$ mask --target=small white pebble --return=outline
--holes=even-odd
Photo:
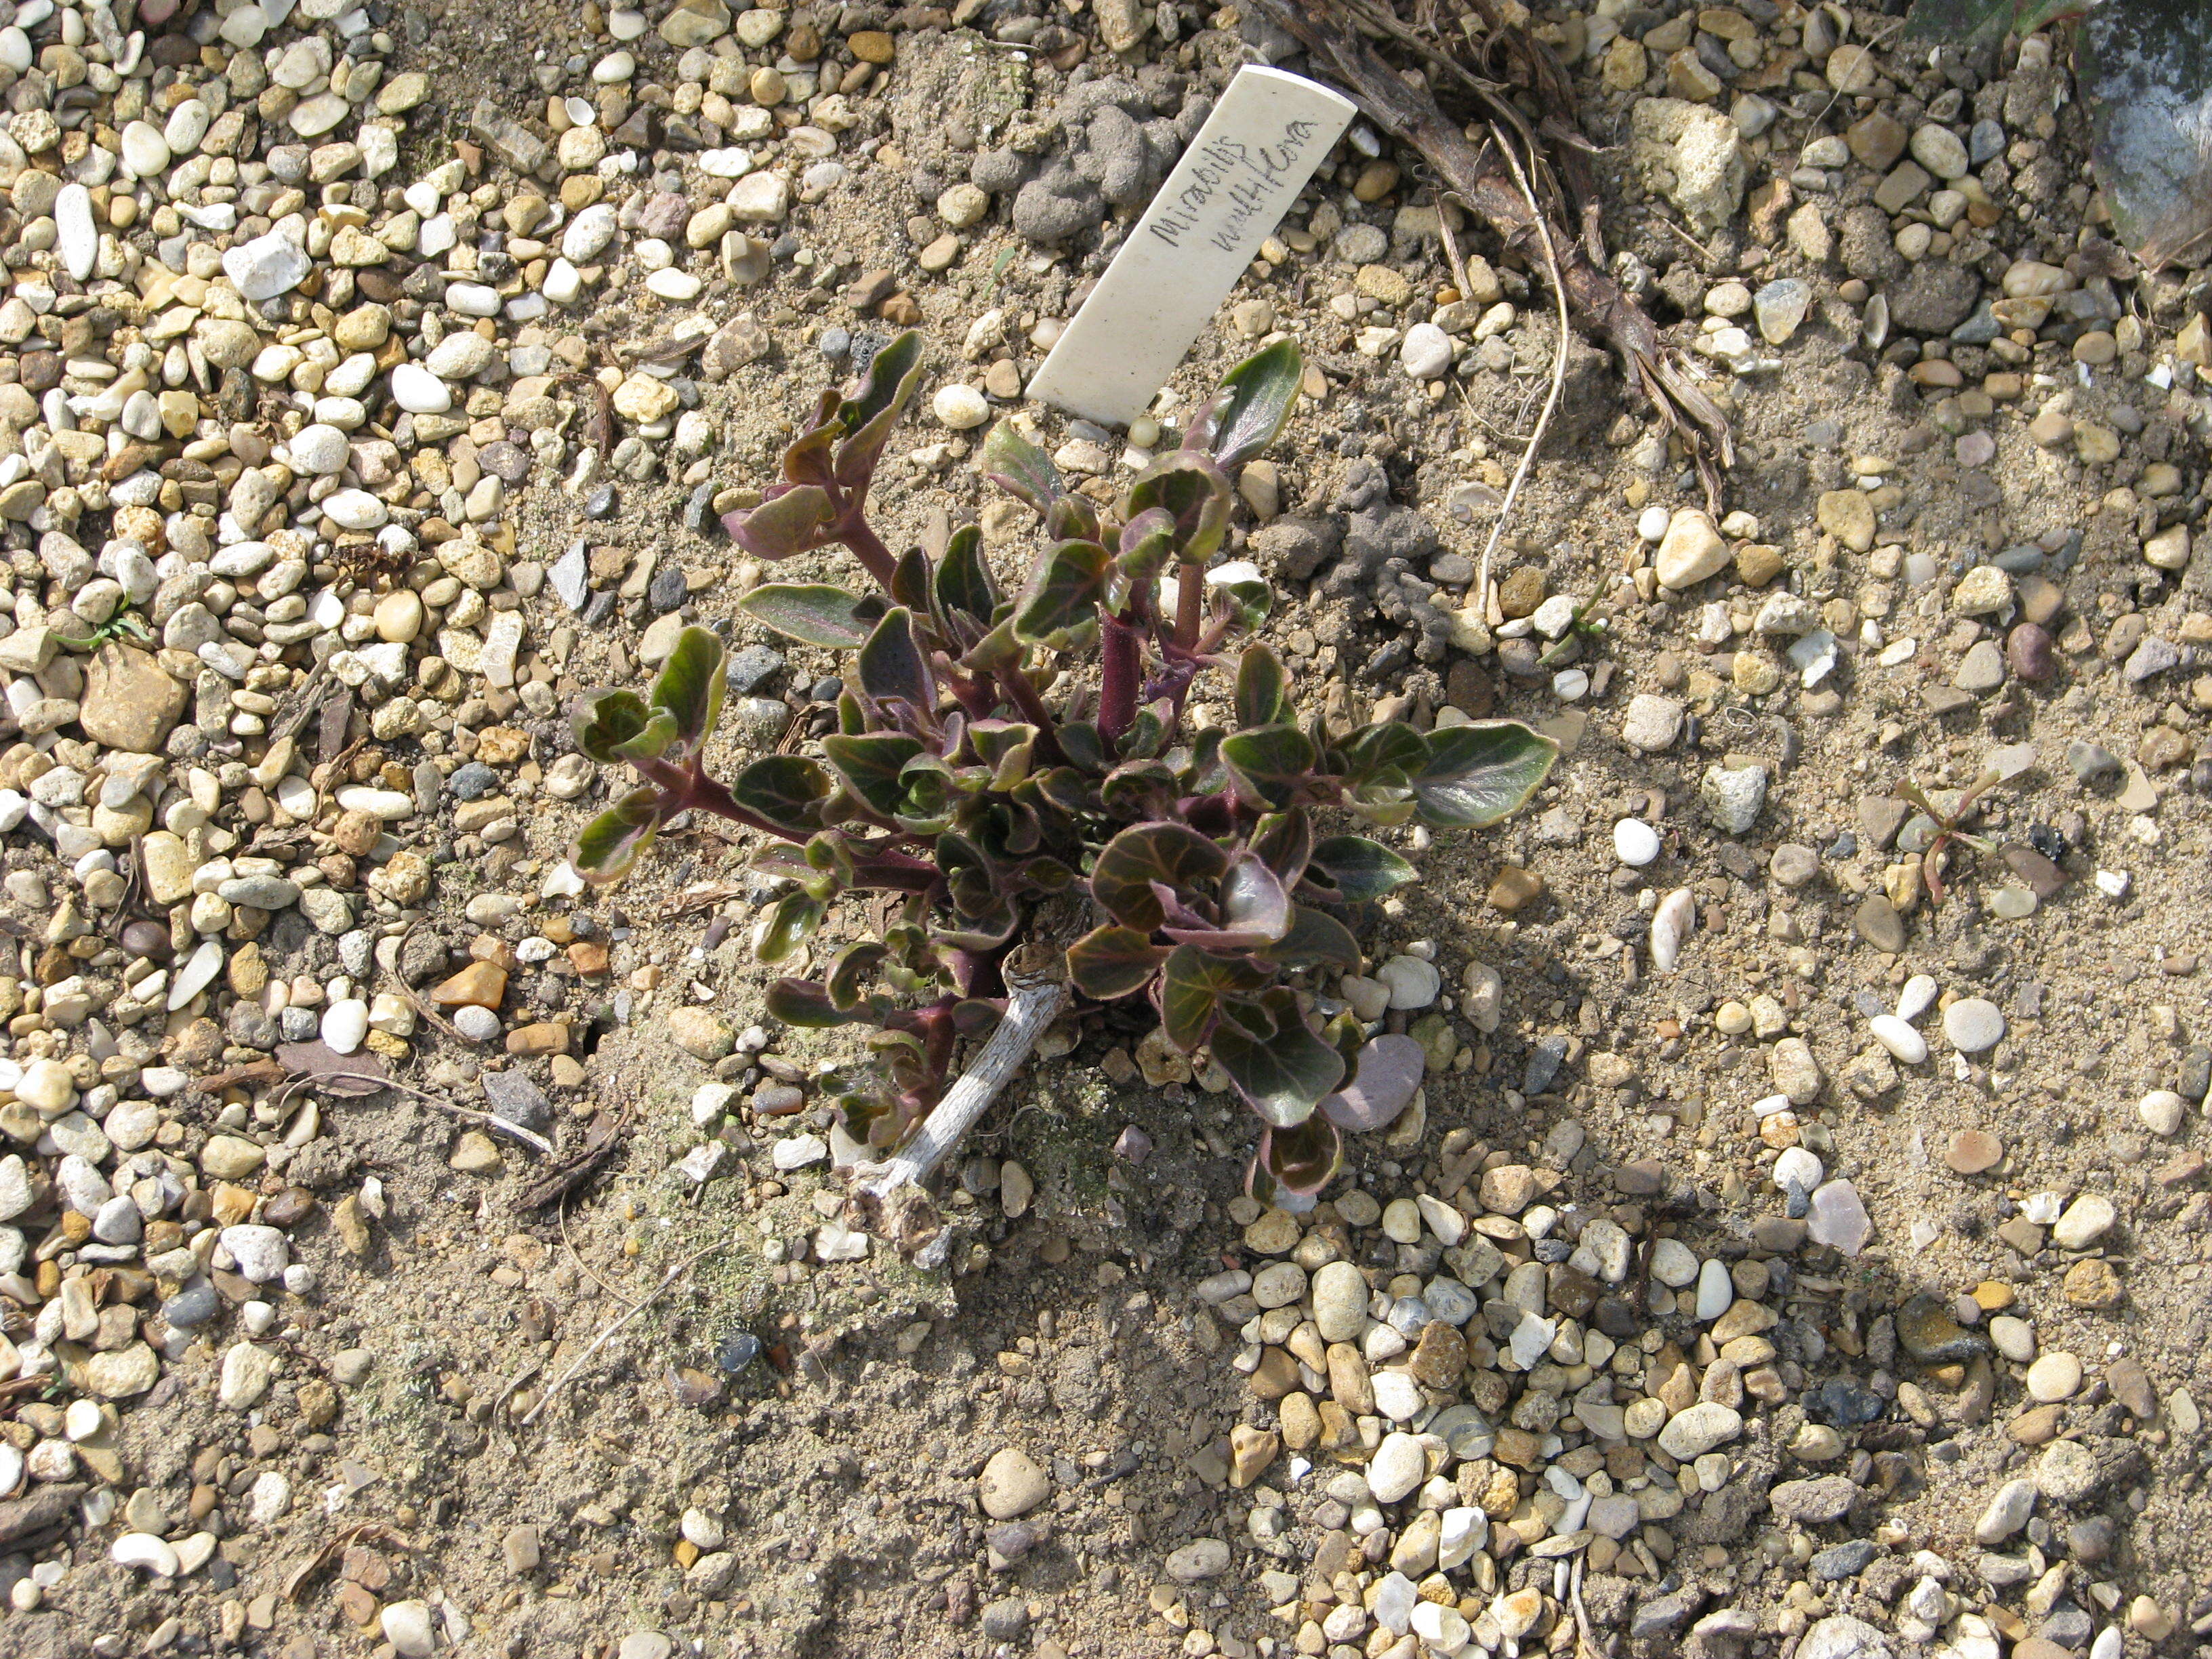
[[[1656,830],[1641,819],[1628,817],[1617,822],[1613,830],[1613,846],[1617,856],[1624,865],[1639,868],[1650,865],[1657,858],[1661,850],[1661,839]]]
[[[955,430],[967,430],[980,425],[990,416],[988,403],[981,392],[964,384],[952,383],[939,388],[933,400],[933,411],[942,424]]]

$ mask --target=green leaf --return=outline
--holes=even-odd
[[[2088,0],[1914,0],[1907,14],[1905,38],[1968,48],[1983,44],[2000,44],[2008,33],[2024,37],[2057,19],[2081,13]]]
[[[889,947],[880,940],[869,939],[849,944],[836,955],[824,981],[830,1002],[837,1011],[848,1012],[862,1006],[864,984],[889,954]]]
[[[1159,755],[1172,733],[1172,708],[1164,700],[1140,707],[1129,729],[1123,733],[1118,747],[1123,758],[1149,758]]]
[[[1013,904],[1002,901],[975,912],[963,913],[961,926],[939,928],[933,937],[957,949],[975,951],[990,951],[1005,944],[1012,935],[1020,921],[1020,912]]]
[[[1407,723],[1394,721],[1370,725],[1352,734],[1345,743],[1343,750],[1348,781],[1356,785],[1374,778],[1386,776],[1401,780],[1419,769],[1426,761],[1428,750],[1421,733]]]
[[[1425,761],[1410,779],[1423,822],[1433,827],[1483,827],[1498,822],[1522,806],[1541,784],[1559,754],[1559,743],[1516,721],[1484,721],[1436,729],[1427,735]]]
[[[902,776],[906,763],[924,750],[919,740],[900,733],[881,732],[860,735],[832,734],[823,738],[823,752],[852,793],[881,817],[892,817],[904,806],[906,789]]]
[[[800,849],[805,865],[812,878],[803,882],[807,890],[817,897],[826,897],[854,884],[858,877],[848,840],[842,831],[829,828],[810,836]]]
[[[2172,264],[2200,264],[2212,247],[2212,10],[2201,0],[2099,0],[2082,24],[2075,53],[2080,95],[2090,116],[2093,163],[2116,230],[2152,273]]]
[[[876,1018],[872,1011],[866,1008],[839,1009],[822,984],[786,976],[770,982],[764,999],[765,1012],[772,1018],[789,1026],[803,1029],[830,1029],[850,1024],[865,1023]]]
[[[1162,968],[1158,998],[1164,1033],[1173,1045],[1187,1054],[1202,1042],[1213,1030],[1224,998],[1247,996],[1265,988],[1269,975],[1244,957],[1212,955],[1193,945],[1180,945],[1169,954]]]
[[[678,735],[693,750],[701,746],[719,719],[727,686],[722,671],[725,652],[721,641],[708,629],[694,626],[683,629],[653,685],[651,701],[656,707],[667,710],[675,719]]]
[[[1109,923],[1097,928],[1070,945],[1066,954],[1070,978],[1079,993],[1097,1000],[1111,1000],[1135,993],[1149,982],[1170,954],[1170,947],[1153,945],[1142,933]]]
[[[802,945],[819,927],[828,910],[825,902],[802,892],[785,895],[757,923],[754,937],[755,955],[761,963],[772,965],[786,959]]]
[[[972,723],[968,730],[969,741],[980,762],[991,770],[990,789],[1010,793],[1028,776],[1034,756],[1036,727],[1026,724],[1000,720],[981,720]]]
[[[845,400],[839,412],[848,434],[837,447],[834,468],[836,483],[848,489],[864,489],[872,477],[890,430],[918,389],[921,377],[923,343],[920,331],[908,329],[876,352],[860,390]]]
[[[1095,724],[1088,721],[1066,723],[1060,727],[1058,737],[1062,751],[1073,766],[1095,776],[1105,774],[1114,763],[1107,751]]]
[[[1072,629],[1094,618],[1111,563],[1104,547],[1091,542],[1066,541],[1054,547],[1040,559],[1013,616],[1014,636],[1024,642],[1066,648]]]
[[[1068,493],[1053,502],[1045,517],[1044,531],[1048,539],[1055,542],[1066,540],[1102,541],[1101,525],[1096,507],[1085,496]]]
[[[963,615],[986,629],[990,625],[999,599],[995,579],[981,550],[981,529],[969,524],[954,532],[934,576],[934,598],[945,611]]]
[[[893,604],[902,605],[918,616],[927,614],[931,600],[932,571],[927,556],[919,547],[911,547],[896,561],[889,591]]]
[[[1212,615],[1242,632],[1254,632],[1264,624],[1272,610],[1275,595],[1270,585],[1262,580],[1248,580],[1209,581],[1206,591]]]
[[[1212,460],[1191,450],[1181,450],[1157,458],[1129,486],[1123,497],[1123,518],[1132,520],[1153,507],[1164,509],[1173,520],[1176,556],[1182,562],[1204,565],[1218,549],[1227,527],[1231,496],[1228,477]]]
[[[1162,822],[1138,825],[1120,832],[1100,853],[1091,877],[1093,897],[1109,915],[1147,935],[1160,927],[1165,912],[1151,885],[1155,880],[1182,894],[1194,891],[1199,884],[1216,881],[1227,867],[1228,855],[1218,844],[1181,823]]]
[[[881,611],[881,600],[862,598],[830,585],[765,584],[739,597],[735,603],[739,611],[785,636],[809,645],[834,649],[854,648],[864,641]]]
[[[1236,781],[1240,794],[1251,805],[1262,810],[1281,810],[1295,805],[1301,787],[1311,778],[1316,757],[1310,739],[1293,725],[1279,724],[1237,732],[1223,740],[1219,754]]]
[[[747,764],[729,784],[731,793],[738,805],[775,824],[802,835],[823,827],[823,810],[836,794],[836,784],[816,761],[796,755],[776,755],[761,757]]]
[[[1281,878],[1286,887],[1294,887],[1302,877],[1313,854],[1314,840],[1310,817],[1304,808],[1295,808],[1286,811],[1266,814],[1254,824],[1246,844]]]
[[[646,734],[653,717],[642,699],[630,690],[603,690],[579,699],[572,715],[572,728],[579,750],[595,763],[609,766],[630,757],[622,748]],[[640,757],[653,758],[657,750]]]
[[[833,389],[823,392],[815,423],[785,448],[781,460],[784,480],[790,484],[818,486],[827,489],[835,485],[831,450],[842,428],[836,416],[842,399]]]
[[[1305,367],[1297,341],[1285,337],[1243,362],[1224,375],[1220,392],[1210,401],[1204,420],[1193,423],[1186,445],[1210,450],[1224,468],[1233,471],[1260,454],[1279,434],[1297,403]]]
[[[915,635],[911,613],[903,607],[895,607],[884,615],[861,647],[856,667],[862,691],[879,702],[902,702],[924,714],[934,709],[934,687],[926,660]]]
[[[836,517],[827,491],[808,483],[781,489],[752,509],[725,514],[724,524],[734,540],[749,554],[773,562],[823,545]]]
[[[1324,880],[1344,901],[1356,902],[1378,899],[1400,885],[1414,879],[1418,872],[1409,862],[1382,844],[1364,837],[1348,835],[1328,837],[1315,846],[1309,867],[1309,878]]]
[[[1352,933],[1336,920],[1310,906],[1294,905],[1287,930],[1261,952],[1266,959],[1285,968],[1325,964],[1355,972],[1363,957]]]
[[[1301,1124],[1342,1079],[1346,1068],[1342,1057],[1309,1026],[1289,988],[1277,985],[1238,1011],[1264,1012],[1273,1028],[1268,1036],[1256,1036],[1249,1028],[1256,1020],[1224,1018],[1217,1024],[1210,1044],[1213,1057],[1261,1116],[1279,1128]]]
[[[630,791],[584,827],[570,853],[570,861],[581,877],[594,884],[611,883],[626,875],[657,832],[661,818],[659,791],[648,787]]]
[[[1268,726],[1290,721],[1294,714],[1289,695],[1289,676],[1279,659],[1267,645],[1256,643],[1248,647],[1241,654],[1235,690],[1236,719],[1238,728]]]
[[[1279,1189],[1309,1196],[1319,1193],[1336,1174],[1342,1163],[1342,1140],[1335,1124],[1318,1112],[1290,1127],[1264,1127],[1255,1161]]]
[[[1175,551],[1174,520],[1164,508],[1154,507],[1146,510],[1124,526],[1117,544],[1116,570],[1126,581],[1138,585],[1158,576],[1171,562]]]
[[[1166,817],[1171,814],[1176,791],[1176,775],[1164,761],[1153,759],[1126,762],[1115,768],[1099,787],[1100,802],[1110,814],[1125,820]]]
[[[978,674],[994,672],[1002,669],[1018,669],[1023,656],[1023,645],[1015,636],[1012,617],[998,623],[960,659],[962,667]]]
[[[1023,435],[1012,421],[1002,420],[996,423],[982,446],[979,463],[980,471],[1000,488],[1020,500],[1042,516],[1066,492],[1058,472],[1046,452]]]

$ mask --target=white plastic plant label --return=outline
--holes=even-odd
[[[1030,383],[1030,395],[1101,424],[1123,426],[1143,413],[1352,118],[1355,106],[1338,93],[1300,76],[1267,67],[1245,66],[1237,75]]]

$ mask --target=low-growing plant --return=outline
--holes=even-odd
[[[1285,666],[1255,635],[1270,612],[1272,589],[1251,565],[1210,566],[1226,539],[1237,471],[1276,438],[1296,401],[1304,364],[1287,340],[1238,365],[1188,423],[1185,440],[1104,500],[1070,489],[1043,451],[1003,422],[981,447],[981,470],[1039,515],[1047,539],[1018,590],[1004,592],[973,526],[954,532],[940,555],[892,554],[866,521],[866,499],[890,431],[921,384],[921,339],[909,331],[883,348],[853,393],[825,392],[815,422],[784,454],[784,481],[724,522],[738,544],[766,561],[842,544],[876,580],[868,594],[825,584],[769,584],[738,599],[741,611],[797,641],[855,653],[820,753],[764,756],[722,784],[706,772],[705,752],[724,695],[720,642],[703,628],[685,629],[648,696],[603,690],[579,703],[575,736],[592,759],[629,763],[643,781],[583,830],[573,860],[595,882],[620,878],[671,815],[704,809],[769,837],[754,867],[792,886],[760,919],[754,945],[763,963],[791,960],[848,892],[884,894],[878,924],[836,950],[818,977],[776,980],[767,1010],[793,1026],[868,1026],[872,1061],[826,1080],[849,1134],[876,1150],[897,1146],[945,1092],[960,1038],[988,1032],[1003,1010],[1012,952],[1042,943],[1073,992],[1098,1003],[1145,997],[1176,1049],[1211,1058],[1263,1121],[1250,1178],[1261,1195],[1318,1191],[1340,1163],[1340,1128],[1388,1121],[1419,1081],[1419,1048],[1401,1037],[1372,1042],[1349,1012],[1320,1018],[1293,979],[1313,968],[1357,969],[1362,956],[1345,917],[1415,875],[1397,852],[1330,821],[1456,828],[1492,824],[1523,805],[1551,769],[1558,745],[1522,723],[1486,720],[1423,732],[1396,720],[1340,732],[1297,714]],[[1188,719],[1194,684],[1215,670],[1231,676],[1226,726]]]

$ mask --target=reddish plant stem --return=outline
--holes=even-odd
[[[1110,615],[1104,617],[1099,725],[1101,734],[1109,744],[1116,742],[1134,721],[1141,672],[1141,630]]]
[[[993,677],[1010,701],[1020,712],[1024,720],[1036,728],[1039,750],[1049,760],[1057,761],[1065,758],[1056,739],[1056,724],[1026,673],[1018,666],[995,670]]]
[[[836,534],[848,549],[863,564],[888,596],[892,589],[896,564],[894,556],[867,525],[856,501],[840,515]]]
[[[961,673],[946,653],[939,653],[935,669],[971,720],[990,719],[995,708],[988,692],[979,682]]]
[[[1175,635],[1176,642],[1186,650],[1194,649],[1200,637],[1204,584],[1203,568],[1193,563],[1183,563],[1177,567],[1177,609]]]

